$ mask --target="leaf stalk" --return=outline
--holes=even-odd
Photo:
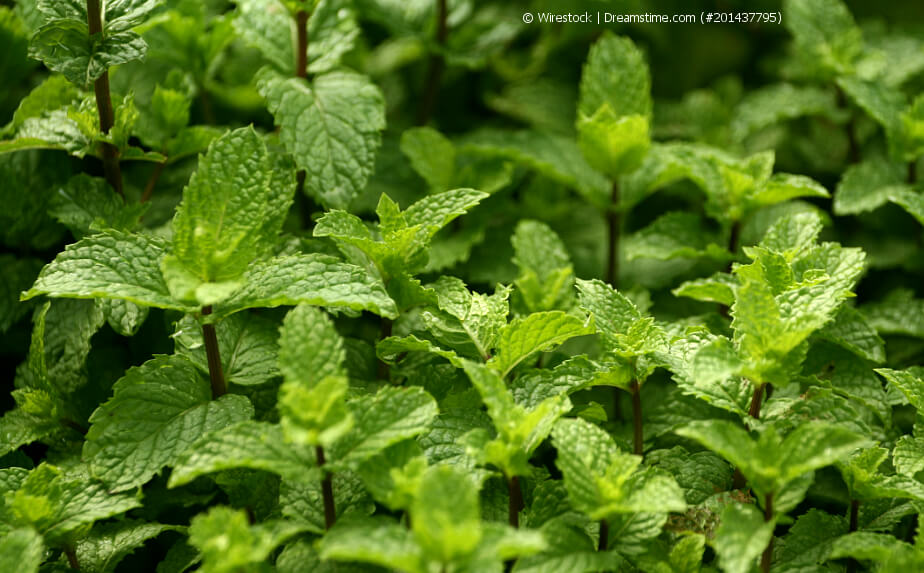
[[[769,573],[771,565],[773,546],[774,545],[772,533],[771,534],[771,538],[761,557],[761,569],[762,573]],[[764,514],[764,522],[770,522],[773,518],[773,493],[769,493],[765,495]]]
[[[103,134],[108,135],[114,124],[114,112],[111,97],[108,68],[94,83],[94,91],[99,120],[100,130]],[[102,158],[105,177],[110,186],[124,199],[123,184],[119,160],[119,150],[110,143],[102,143]],[[102,18],[100,0],[86,0],[89,36],[103,35]]]
[[[202,333],[205,346],[212,393],[212,398],[216,399],[227,393],[227,389],[223,371],[216,331],[214,323],[202,324]],[[204,316],[212,314],[212,305],[203,306],[201,313]]]
[[[643,431],[642,408],[640,390],[640,386],[637,379],[632,381],[630,388],[632,396],[633,418],[633,454],[643,456],[644,449],[643,446]]]
[[[508,521],[509,525],[515,528],[519,528],[519,512],[523,507],[523,499],[521,485],[518,476],[513,476],[508,479]]]
[[[448,35],[448,15],[447,0],[437,0],[437,26],[436,41],[440,49],[431,53],[429,58],[424,93],[421,105],[418,110],[417,125],[426,125],[429,121],[436,103],[437,96],[445,66],[445,62],[442,50],[446,43]]]
[[[318,466],[323,472],[321,483],[325,523],[325,529],[328,530],[332,528],[336,520],[336,512],[335,503],[332,486],[332,474],[323,470],[326,463],[324,451],[323,447],[319,445],[316,448],[316,457]]]

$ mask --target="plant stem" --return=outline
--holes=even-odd
[[[614,181],[612,186],[610,208],[607,218],[608,227],[607,246],[607,258],[606,281],[616,289],[619,276],[619,245],[621,232],[622,220],[621,212],[619,211],[620,193],[618,182]]]
[[[637,380],[633,380],[630,387],[632,396],[633,416],[633,454],[643,456],[643,432],[642,409],[640,391],[640,386]]]
[[[519,528],[519,512],[523,506],[523,502],[522,491],[518,476],[508,477],[508,519],[509,525],[515,528]]]
[[[848,159],[849,163],[854,164],[859,163],[860,159],[860,150],[856,135],[856,123],[852,112],[845,127],[848,140]],[[849,110],[845,94],[839,86],[836,86],[837,102],[838,107],[845,110]]]
[[[76,570],[80,570],[79,562],[74,547],[68,545],[64,550],[64,552],[66,557],[70,568]]]
[[[907,170],[907,184],[913,185],[917,183],[917,164],[916,160],[913,160],[908,163]]]
[[[328,472],[324,472],[323,468],[326,462],[323,447],[319,445],[316,448],[316,456],[318,467],[322,469],[323,477],[321,482],[325,522],[325,529],[329,530],[334,525],[336,518],[335,504],[332,486],[332,474]]]
[[[769,573],[771,564],[773,545],[773,538],[771,532],[771,538],[761,557],[761,571],[764,573]],[[765,499],[764,518],[765,522],[770,522],[773,518],[773,493],[767,493]]]
[[[141,203],[145,203],[150,200],[157,183],[165,168],[166,164],[166,159],[165,161],[158,163],[147,182],[142,196],[140,200]]]
[[[308,47],[308,32],[307,27],[309,16],[308,12],[302,10],[297,13],[296,18],[297,31],[296,64],[296,76],[302,78],[307,78],[308,55],[307,51]]]
[[[856,499],[852,499],[850,504],[849,517],[849,525],[848,534],[857,531],[858,527],[858,517],[860,501]],[[858,562],[852,558],[847,561],[846,569],[846,573],[853,573],[857,570]]]
[[[382,340],[391,336],[393,327],[393,320],[383,317],[382,316],[380,326],[380,335],[379,339]],[[384,360],[380,360],[378,365],[377,374],[378,378],[384,380],[389,380],[390,376],[390,367]]]
[[[108,69],[94,82],[95,99],[98,112],[100,129],[103,134],[108,134],[114,124],[114,113],[111,98]],[[124,193],[117,148],[109,143],[102,143],[103,164],[106,180],[119,195],[124,198]],[[87,15],[89,35],[103,34],[100,0],[87,0]]]
[[[761,403],[765,384],[757,384],[755,387],[750,404],[748,414],[755,419],[759,419],[760,415]]]
[[[421,105],[418,109],[417,125],[426,125],[429,121],[436,103],[436,99],[445,65],[442,50],[431,53],[429,59],[424,94]],[[448,35],[448,28],[447,23],[448,15],[447,0],[437,0],[437,30],[436,41],[440,49],[445,46]]]
[[[206,124],[210,125],[214,125],[216,122],[214,111],[214,109],[211,98],[205,86],[203,84],[199,89],[199,98],[202,110],[203,118]]]
[[[599,522],[599,530],[598,551],[606,551],[608,544],[609,528],[607,520],[604,519]]]
[[[216,331],[214,323],[202,324],[203,341],[205,345],[212,392],[212,398],[216,399],[225,394],[227,390],[223,372],[222,365]],[[209,315],[213,312],[211,305],[207,305],[202,308],[202,316]]]
[[[731,256],[725,268],[725,272],[730,274],[732,271],[733,265],[740,241],[741,223],[740,219],[732,222],[729,237],[728,250]],[[720,303],[719,310],[720,315],[726,318],[730,318],[729,309],[730,307]]]

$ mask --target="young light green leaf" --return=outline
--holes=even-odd
[[[43,269],[32,288],[24,293],[21,299],[26,300],[44,294],[53,297],[78,298],[115,298],[129,301],[141,305],[178,310],[188,312],[194,309],[172,298],[160,271],[159,264],[166,251],[166,242],[153,236],[128,234],[118,231],[107,231],[83,239],[69,246]]]
[[[765,522],[757,508],[751,505],[737,504],[728,504],[721,516],[721,522],[717,530],[714,545],[716,552],[719,556],[723,571],[730,573],[749,573],[755,566],[756,560],[772,539],[775,521]]]
[[[141,505],[136,497],[125,494],[110,494],[101,483],[84,476],[69,476],[57,467],[47,464],[42,464],[31,471],[15,492],[7,495],[5,512],[13,525],[30,525],[43,535],[46,544],[54,545],[71,541],[70,536],[93,522],[121,514]]]
[[[380,132],[385,128],[384,99],[378,88],[362,75],[349,72],[331,72],[317,77],[309,84],[298,78],[287,78],[265,72],[258,77],[258,87],[281,129],[280,138],[284,146],[293,156],[298,167],[307,171],[306,190],[328,208],[346,208],[363,188],[374,167],[375,152],[380,142]]]
[[[717,234],[706,229],[702,218],[695,214],[684,212],[669,212],[661,216],[648,226],[625,239],[623,246],[625,258],[630,261],[639,258],[647,258],[659,260],[668,260],[678,258],[694,258],[707,257],[719,260],[727,259],[731,256],[724,247],[720,245],[720,239]]]
[[[424,197],[411,205],[402,213],[408,226],[418,225],[427,230],[430,237],[459,216],[464,214],[489,196],[488,194],[472,189],[456,189]]]
[[[418,494],[411,509],[413,535],[428,560],[447,565],[472,553],[482,540],[482,528],[477,484],[468,475],[451,466],[438,465],[428,469],[422,477]]]
[[[847,168],[838,184],[834,198],[833,207],[834,213],[838,215],[857,214],[874,210],[887,203],[890,196],[897,191],[905,188],[903,177],[903,166],[897,162],[892,162],[885,159],[870,158],[858,164],[852,165]]]
[[[843,74],[852,71],[855,60],[860,56],[863,48],[862,34],[846,6],[839,0],[812,0],[808,1],[786,0],[783,9],[788,16],[783,23],[793,36],[798,50],[808,61],[813,63],[829,74]]]
[[[593,116],[603,105],[608,104],[617,117],[636,115],[650,117],[652,106],[650,91],[651,82],[647,66],[641,52],[629,38],[616,36],[606,31],[592,47],[583,70],[580,87],[579,112],[585,116]]]
[[[166,465],[174,462],[201,434],[253,417],[253,407],[244,396],[226,395],[213,401],[209,384],[190,361],[179,357],[161,356],[131,369],[115,384],[113,397],[98,408],[90,418],[91,425],[83,451],[93,473],[106,482],[113,491],[123,491],[145,483]]]
[[[893,464],[898,473],[905,476],[912,477],[924,469],[924,438],[920,437],[902,436],[896,443],[892,453],[893,459]]]
[[[291,175],[280,182],[274,179],[269,155],[262,140],[251,127],[235,130],[214,141],[205,155],[200,158],[199,167],[184,190],[183,200],[177,209],[173,224],[174,234],[171,257],[202,282],[223,282],[237,279],[254,259],[269,254],[292,200],[296,179]]]
[[[896,334],[924,338],[924,299],[915,298],[914,292],[909,289],[898,288],[893,290],[877,301],[862,306],[860,310],[879,334]]]
[[[239,570],[249,570],[266,560],[275,548],[303,531],[303,527],[289,521],[274,521],[264,522],[257,525],[249,525],[244,510],[237,511],[225,506],[216,506],[192,519],[189,530],[189,541],[202,553],[203,567],[199,570],[205,573],[228,573]]]
[[[584,156],[593,168],[603,173],[613,180],[638,168],[642,163],[651,143],[649,131],[649,117],[636,114],[619,117],[607,102],[592,115],[579,117],[577,127],[579,135],[578,142]]]
[[[902,371],[884,368],[874,370],[884,377],[893,386],[899,389],[907,398],[910,403],[920,412],[924,412],[924,380],[915,372],[911,370]]]
[[[344,361],[346,357],[342,339],[337,332],[331,319],[319,309],[305,305],[299,305],[288,313],[280,330],[279,347],[279,369],[287,381],[294,381],[310,386],[328,376],[344,374]]]
[[[574,337],[593,333],[594,329],[590,321],[585,321],[560,311],[546,311],[532,314],[524,318],[517,318],[501,330],[497,346],[497,354],[487,363],[498,372],[502,378],[507,376],[518,364],[536,352],[546,352]]]

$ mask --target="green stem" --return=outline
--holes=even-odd
[[[523,503],[522,490],[518,476],[508,477],[508,519],[509,525],[515,528],[519,528],[519,512],[523,507]]]
[[[94,91],[99,120],[100,130],[103,134],[109,134],[114,124],[114,113],[111,96],[108,70],[94,81]],[[119,153],[117,148],[109,143],[102,143],[102,158],[105,176],[106,180],[119,195],[124,198],[123,184],[119,161]],[[87,0],[87,16],[89,35],[103,34],[102,19],[100,0]]]
[[[619,249],[622,221],[622,215],[619,210],[620,192],[618,182],[614,181],[612,187],[611,193],[610,210],[607,216],[608,229],[607,244],[607,258],[606,281],[616,289],[619,276],[620,267],[619,264]]]
[[[774,544],[772,535],[771,533],[771,538],[761,557],[761,571],[764,573],[769,573],[771,567],[772,553]],[[764,518],[765,522],[770,522],[773,518],[773,493],[768,493],[765,497]]]
[[[642,456],[644,451],[643,446],[643,432],[642,409],[640,390],[640,386],[637,380],[633,380],[630,387],[632,397],[633,415],[633,454]]]
[[[604,519],[599,522],[599,530],[598,551],[606,551],[608,547],[609,526],[607,520]]]
[[[329,530],[334,525],[336,518],[335,504],[332,486],[332,474],[328,472],[324,472],[323,468],[326,463],[324,450],[320,445],[316,447],[316,454],[317,464],[324,474],[321,482],[325,522],[325,529]]]
[[[296,58],[296,76],[302,78],[307,78],[308,52],[308,32],[307,27],[309,16],[308,12],[302,10],[297,13],[296,18],[297,35]]]
[[[426,80],[422,102],[418,110],[417,125],[426,125],[429,121],[435,106],[445,64],[444,58],[440,50],[432,53],[429,58]],[[445,46],[448,35],[448,28],[447,24],[448,16],[447,0],[437,0],[437,26],[436,41],[440,48]]]
[[[147,182],[142,196],[140,200],[141,203],[145,203],[149,201],[152,196],[157,183],[163,172],[166,166],[166,160],[157,164]]]
[[[759,419],[762,399],[765,384],[757,384],[755,387],[750,404],[748,414],[755,419]]]
[[[67,546],[64,551],[66,557],[70,568],[79,571],[80,567],[79,563],[75,549],[71,546]]]
[[[202,324],[202,330],[206,353],[213,399],[217,399],[228,391],[225,382],[215,326],[213,323]],[[204,316],[212,314],[212,305],[202,306],[201,314]]]
[[[858,527],[858,517],[860,501],[856,499],[852,499],[850,504],[849,515],[849,525],[848,534],[857,531]],[[846,567],[846,573],[853,573],[857,570],[858,564],[856,560],[852,558],[848,560]]]

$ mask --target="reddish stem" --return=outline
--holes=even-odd
[[[633,380],[630,387],[632,397],[633,415],[633,453],[640,456],[643,455],[643,432],[642,409],[640,391],[640,386],[637,380]]]
[[[332,474],[325,471],[321,482],[325,522],[325,529],[329,530],[334,525],[336,518],[335,504],[332,486]],[[322,469],[326,463],[323,446],[316,446],[316,455],[318,467]]]
[[[424,94],[421,105],[418,110],[417,125],[426,125],[429,121],[435,106],[445,64],[444,58],[441,51],[431,53],[429,59]],[[440,48],[445,46],[448,35],[448,9],[446,0],[437,0],[437,30],[436,41]]]
[[[202,324],[203,339],[205,346],[213,399],[216,399],[227,393],[226,383],[224,377],[216,331],[214,323]],[[212,305],[203,306],[202,311],[203,316],[212,314]]]
[[[296,64],[296,76],[302,78],[307,78],[308,55],[307,51],[308,47],[308,32],[307,27],[309,15],[306,11],[299,11],[296,16],[297,33]]]
[[[108,69],[94,82],[94,91],[101,133],[108,135],[114,124],[114,112],[111,97]],[[119,151],[115,146],[109,143],[102,143],[102,158],[106,180],[115,191],[124,198],[123,184],[119,161]],[[100,0],[87,0],[87,15],[89,35],[103,34]]]

